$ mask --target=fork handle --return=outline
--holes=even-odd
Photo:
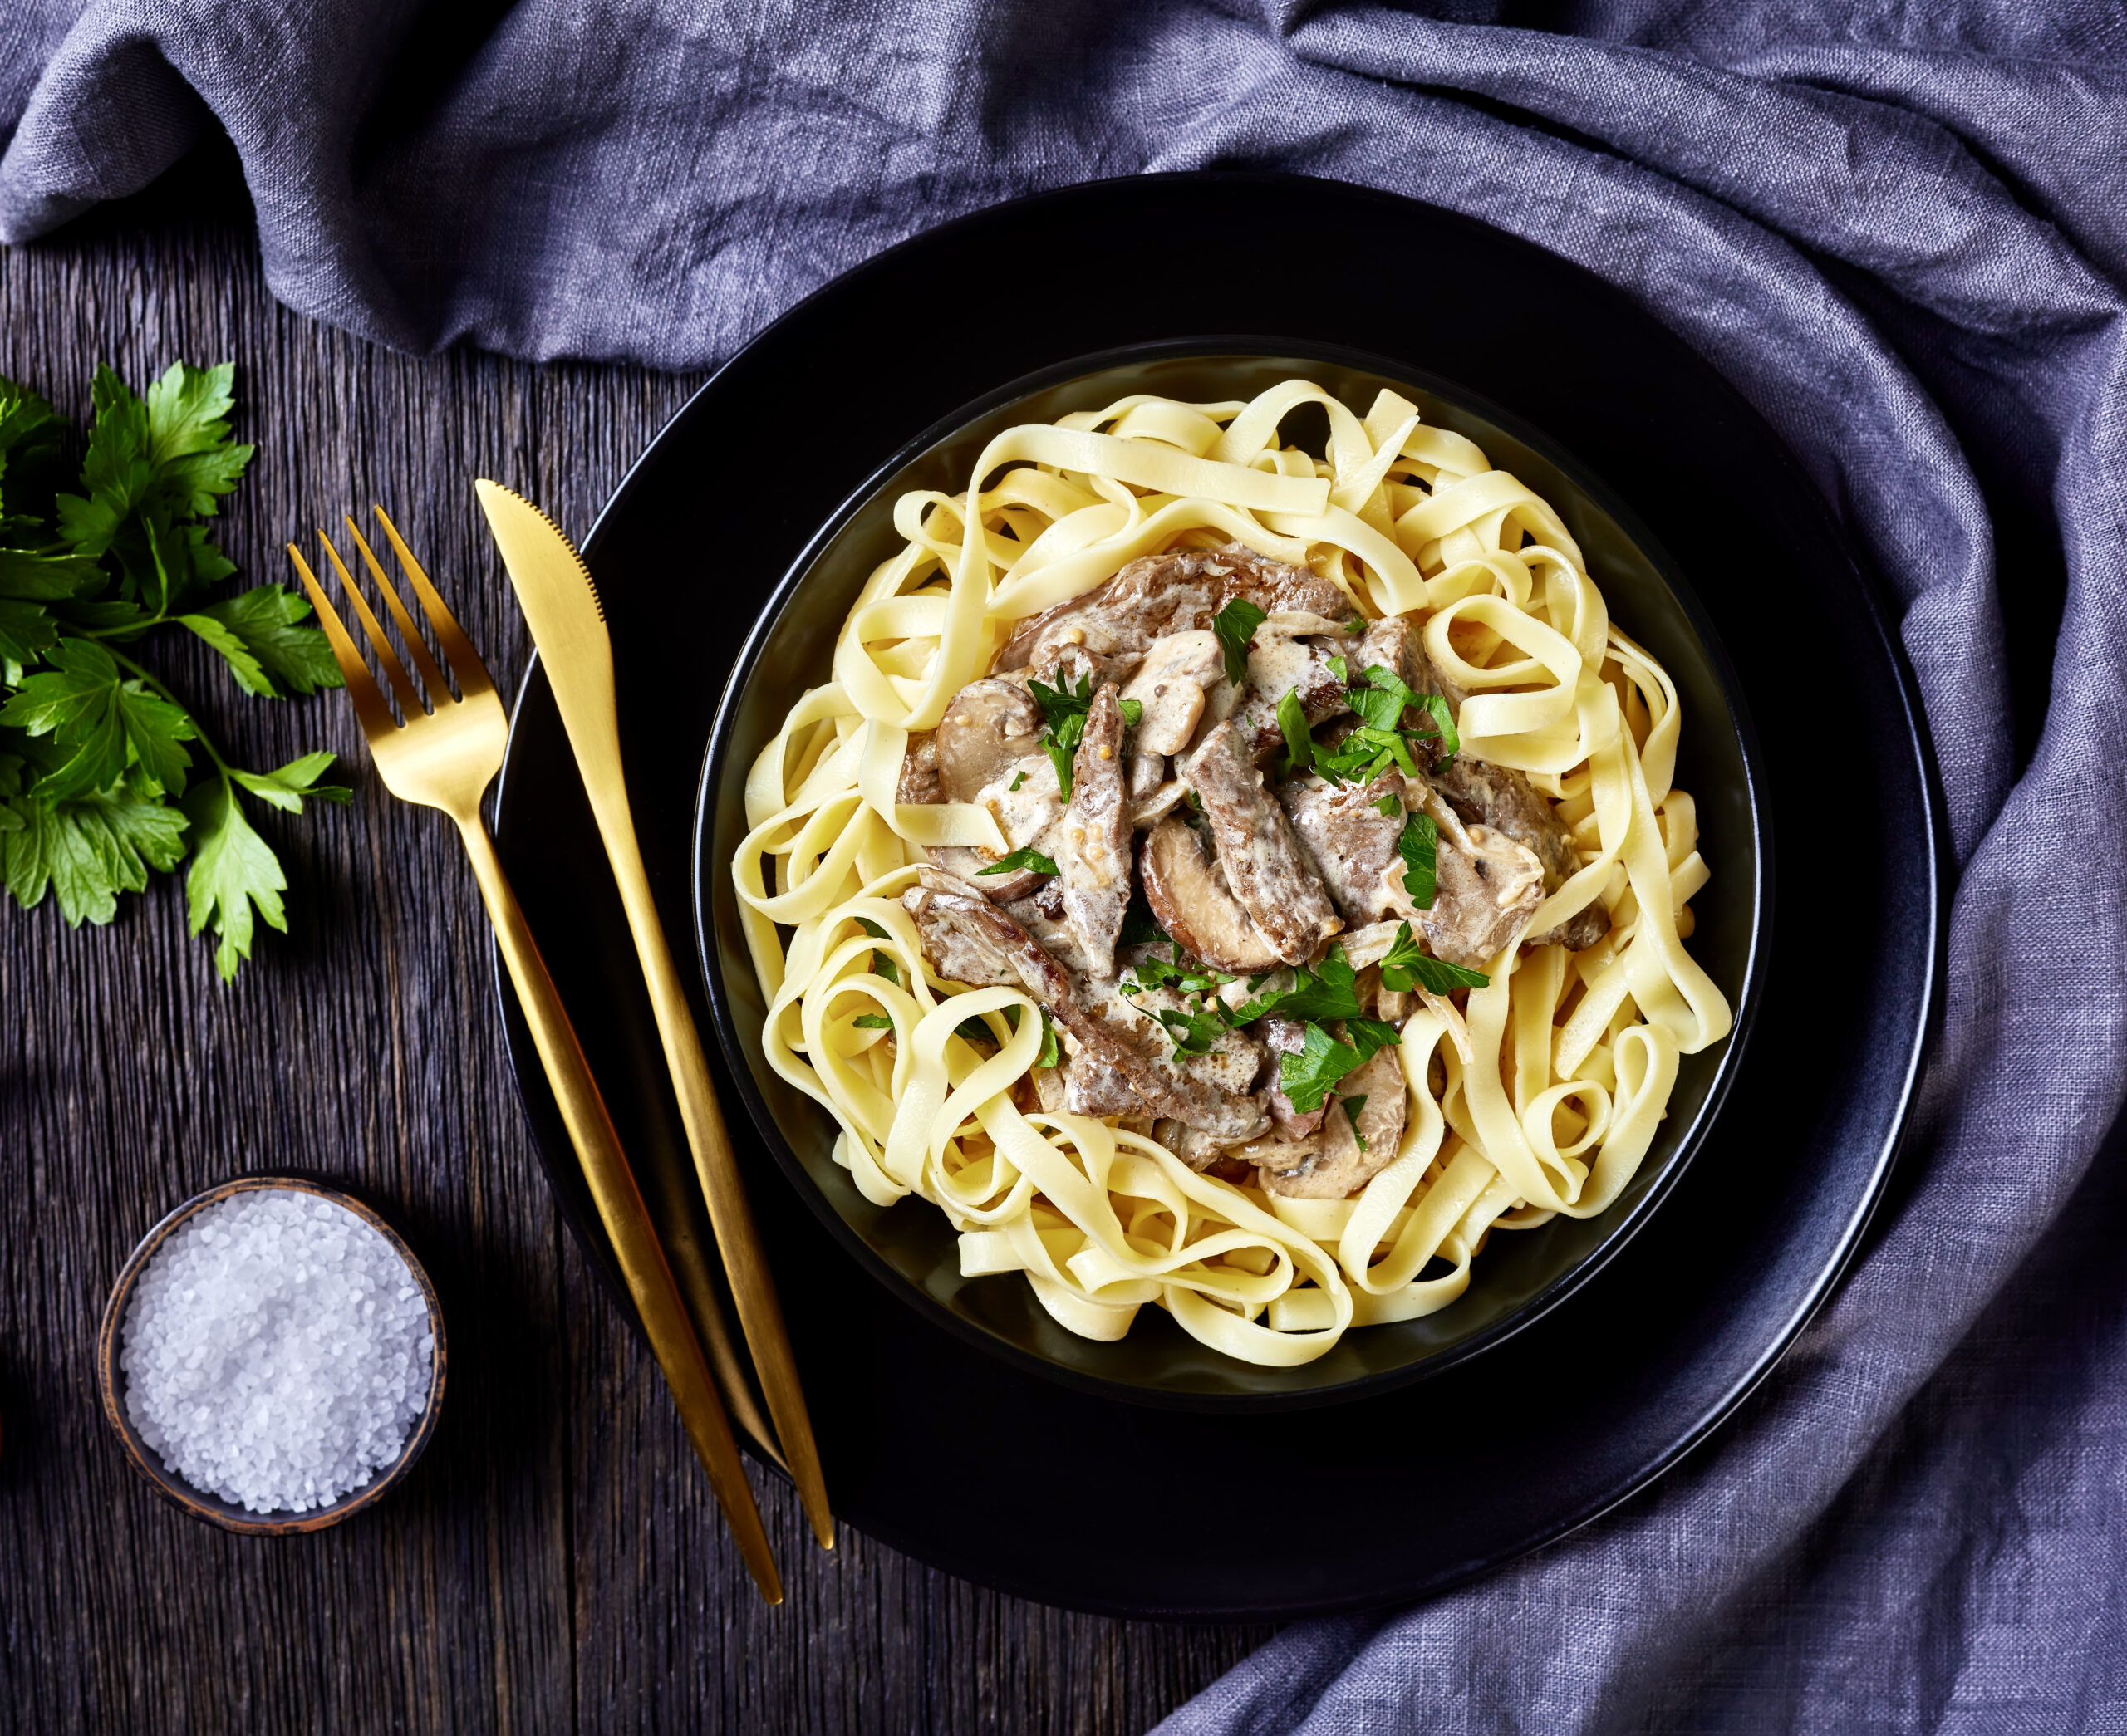
[[[694,1327],[587,1061],[483,823],[477,815],[457,819],[504,959],[623,1276],[697,1454],[756,1586],[771,1606],[784,1598],[780,1579],[725,1410]]]

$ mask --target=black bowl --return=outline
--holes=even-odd
[[[1707,1138],[1752,1023],[1769,914],[1771,855],[1755,743],[1732,674],[1704,611],[1675,565],[1583,464],[1466,391],[1356,352],[1222,337],[1090,356],[1005,385],[921,435],[893,457],[821,530],[775,591],[735,665],[714,725],[697,818],[695,890],[715,1022],[749,1109],[793,1184],[842,1243],[889,1289],[960,1335],[1024,1368],[1114,1398],[1201,1409],[1331,1403],[1428,1376],[1496,1345],[1566,1298],[1624,1245]],[[1244,398],[1299,375],[1361,410],[1384,385],[1412,400],[1429,422],[1465,434],[1554,505],[1580,546],[1618,624],[1660,660],[1677,684],[1686,715],[1676,782],[1697,797],[1711,884],[1692,901],[1698,924],[1690,949],[1736,1009],[1733,1033],[1707,1052],[1683,1059],[1667,1120],[1633,1181],[1609,1210],[1587,1221],[1560,1218],[1532,1232],[1495,1235],[1476,1263],[1468,1291],[1448,1308],[1420,1320],[1352,1329],[1328,1354],[1299,1368],[1260,1369],[1201,1346],[1159,1309],[1144,1309],[1122,1341],[1098,1344],[1068,1332],[1046,1314],[1021,1274],[961,1277],[955,1231],[937,1209],[914,1197],[883,1209],[866,1200],[832,1155],[837,1128],[825,1111],[772,1072],[760,1047],[766,1009],[742,935],[728,862],[745,831],[743,792],[746,772],[803,691],[827,679],[836,637],[867,576],[899,545],[891,522],[894,499],[911,487],[958,492],[985,443],[1005,426],[1054,419],[1141,390],[1195,401]],[[1287,419],[1286,435],[1311,444],[1301,418],[1323,414],[1314,406]]]

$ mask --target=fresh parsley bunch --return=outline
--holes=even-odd
[[[318,782],[335,756],[315,752],[267,773],[240,769],[224,757],[179,699],[134,654],[154,630],[179,626],[212,646],[246,692],[270,698],[341,684],[333,655],[306,601],[278,584],[213,596],[236,571],[205,530],[254,454],[229,434],[233,366],[197,369],[179,363],[138,397],[107,367],[93,381],[94,421],[75,493],[60,492],[65,422],[42,397],[0,378],[0,865],[8,891],[27,910],[52,891],[68,925],[111,921],[120,892],[145,890],[150,870],[167,871],[190,853],[187,885],[190,932],[214,929],[218,973],[227,982],[249,954],[256,917],[285,932],[281,864],[248,820],[237,792],[293,812],[308,798],[346,802],[348,790]]]

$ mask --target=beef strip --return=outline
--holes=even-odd
[[[1258,1159],[1263,1184],[1268,1192],[1285,1197],[1333,1199],[1352,1196],[1396,1156],[1407,1116],[1407,1088],[1395,1050],[1384,1047],[1338,1083],[1324,1106],[1319,1151],[1294,1166],[1278,1168],[1279,1155],[1272,1153],[1269,1163]],[[1343,1101],[1365,1099],[1357,1110],[1357,1135]]]
[[[941,978],[975,985],[1020,987],[1048,1011],[1078,1046],[1066,1090],[1075,1112],[1169,1116],[1230,1144],[1253,1137],[1269,1124],[1262,1103],[1177,1069],[1167,1060],[1168,1050],[1087,1006],[1062,964],[1033,939],[1018,920],[967,885],[936,870],[925,870],[901,900],[915,921],[927,957]],[[1131,1093],[1127,1107],[1091,1108],[1080,1091],[1081,1073],[1098,1074],[1108,1087],[1118,1082]]]
[[[1581,866],[1569,832],[1550,802],[1518,771],[1460,754],[1432,777],[1434,787],[1467,824],[1489,827],[1530,848],[1543,865],[1545,895],[1555,893]],[[1530,937],[1532,944],[1558,944],[1578,951],[1593,945],[1609,931],[1608,909],[1598,899],[1544,935]]]
[[[1405,866],[1398,849],[1410,796],[1401,772],[1393,766],[1370,784],[1334,786],[1315,775],[1298,778],[1278,788],[1277,795],[1308,859],[1348,923],[1355,928],[1378,922],[1408,904],[1398,899]],[[1375,804],[1389,796],[1397,799],[1393,812],[1383,816]]]
[[[1103,978],[1114,974],[1114,949],[1130,897],[1132,851],[1131,807],[1125,787],[1122,748],[1123,727],[1115,685],[1107,684],[1095,693],[1087,715],[1086,727],[1073,761],[1072,795],[1065,809],[1055,857],[1060,870],[1064,912],[1093,975]]]
[[[1044,669],[1073,648],[1101,663],[1103,679],[1136,665],[1158,638],[1206,628],[1226,601],[1244,597],[1267,612],[1304,609],[1337,622],[1350,620],[1355,612],[1340,589],[1309,571],[1270,561],[1235,542],[1214,552],[1187,551],[1150,557],[1127,565],[1113,578],[1024,621],[995,660],[993,674],[1020,669]]]
[[[1186,763],[1187,777],[1202,802],[1227,884],[1236,900],[1286,964],[1302,964],[1343,926],[1321,882],[1309,869],[1282,811],[1269,793],[1237,728],[1231,719],[1218,725]]]

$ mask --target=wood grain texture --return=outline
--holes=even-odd
[[[339,697],[271,703],[241,694],[203,648],[165,635],[145,654],[237,763],[266,767],[322,744],[349,757],[358,788],[351,809],[253,816],[288,865],[290,935],[264,934],[233,989],[217,983],[208,946],[187,937],[179,880],[163,876],[106,929],[65,929],[53,906],[0,916],[0,1729],[42,1732],[406,1731],[1140,1732],[1245,1654],[1269,1630],[1169,1628],[1056,1612],[953,1580],[845,1529],[833,1557],[812,1547],[788,1486],[758,1479],[790,1596],[767,1611],[748,1586],[654,1368],[558,1227],[502,1055],[487,933],[473,882],[440,817],[393,803],[366,769],[353,718]],[[281,542],[372,498],[393,508],[507,691],[522,676],[529,644],[479,522],[469,483],[482,473],[519,485],[579,536],[634,456],[698,382],[621,366],[528,365],[474,354],[405,358],[294,316],[273,302],[241,221],[163,220],[153,194],[90,228],[0,255],[0,368],[85,419],[92,368],[106,360],[137,385],[173,359],[238,363],[238,432],[260,451],[219,532],[248,580],[285,579]],[[395,1209],[440,1288],[452,1343],[450,1387],[438,1437],[405,1485],[376,1510],[316,1537],[235,1538],[174,1513],[135,1479],[96,1408],[91,1349],[106,1290],[138,1237],[174,1203],[233,1174],[281,1166],[319,1169]]]

